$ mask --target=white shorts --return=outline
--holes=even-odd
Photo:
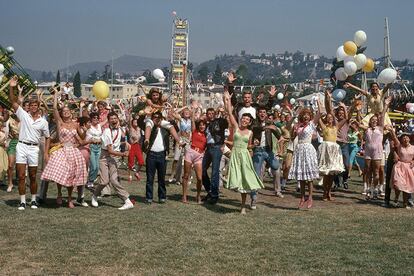
[[[24,164],[29,166],[30,167],[36,167],[38,166],[39,152],[39,146],[32,146],[24,144],[19,142],[16,147],[16,164]]]

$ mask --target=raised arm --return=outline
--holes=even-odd
[[[53,91],[54,89],[53,107],[53,114],[55,119],[58,126],[62,123],[62,120],[59,113],[58,108],[58,97],[60,93],[54,87]]]
[[[193,108],[191,111],[191,126],[192,132],[195,131],[196,128],[195,123],[195,112]]]
[[[387,84],[382,91],[382,93],[381,98],[384,99],[386,97],[387,93],[390,88],[392,84],[390,83],[391,84]]]
[[[386,130],[388,130],[390,134],[391,138],[392,142],[393,140],[394,146],[395,147],[399,147],[400,145],[400,143],[394,130],[392,126],[386,126]]]
[[[368,96],[369,94],[369,92],[364,90],[359,87],[352,84],[348,82],[346,82],[343,87],[346,88],[351,88],[357,91],[361,94],[365,96]]]
[[[385,116],[387,112],[392,99],[392,97],[387,97],[384,101],[384,106],[383,110],[381,114],[381,119],[379,121],[378,125],[384,127],[385,117]]]
[[[225,90],[223,95],[223,99],[224,105],[226,110],[229,115],[229,120],[232,127],[236,129],[238,126],[238,124],[236,118],[234,117],[232,104],[231,103],[231,97],[228,91],[226,90]]]
[[[325,90],[325,96],[324,100],[325,104],[325,107],[327,114],[333,114],[332,97],[332,92],[329,88]]]
[[[316,126],[317,125],[321,117],[321,103],[319,97],[317,100],[318,108],[318,110],[315,116],[314,117],[313,122]]]
[[[15,112],[18,109],[20,105],[19,106],[18,100],[15,94],[14,95],[14,90],[18,83],[18,78],[17,76],[13,76],[9,83],[9,98],[12,105],[12,107],[14,110]]]

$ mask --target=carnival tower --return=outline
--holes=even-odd
[[[175,99],[178,106],[185,106],[188,101],[186,93],[187,85],[187,76],[188,54],[188,46],[189,24],[187,19],[182,19],[176,16],[176,12],[173,12],[174,17],[172,29],[171,59],[171,66],[169,82],[170,86],[170,90],[171,96]]]

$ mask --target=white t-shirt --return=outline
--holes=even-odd
[[[150,151],[157,152],[161,152],[165,151],[164,143],[163,140],[160,128],[158,128],[158,132],[153,144],[150,150]]]
[[[107,145],[112,145],[112,149],[115,151],[121,152],[120,151],[121,140],[122,134],[122,130],[119,128],[112,129],[110,128],[106,128],[103,132],[103,133],[101,137],[101,147],[102,149],[107,150]]]
[[[98,123],[96,127],[92,126],[87,130],[86,135],[86,140],[96,139],[100,139],[102,135],[102,129],[100,123],[99,125]]]
[[[254,107],[250,106],[251,107],[243,107],[239,110],[238,115],[238,119],[241,120],[242,115],[246,113],[252,114],[250,115],[254,118],[252,119],[256,119],[256,109]]]
[[[16,116],[20,119],[20,124],[19,141],[36,144],[40,144],[40,139],[43,135],[47,138],[51,137],[50,136],[48,122],[44,118],[40,117],[35,120],[33,118],[30,114],[23,110],[23,109],[20,105],[16,112]]]

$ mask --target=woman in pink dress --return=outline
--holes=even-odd
[[[77,123],[72,120],[72,114],[70,109],[66,106],[63,107],[59,113],[57,106],[58,91],[55,91],[54,100],[54,117],[56,121],[59,138],[62,147],[52,154],[42,174],[41,179],[48,181],[55,181],[58,185],[58,193],[57,204],[62,205],[62,194],[61,190],[62,186],[67,187],[68,193],[68,208],[74,208],[74,205],[72,201],[72,192],[74,187],[85,185],[87,178],[87,169],[85,160],[77,145],[83,142],[79,135],[81,132]]]
[[[375,197],[374,190],[378,187],[379,181],[381,161],[383,158],[383,146],[384,122],[385,115],[388,109],[391,100],[390,96],[384,101],[384,105],[381,115],[375,114],[370,118],[369,122],[369,126],[360,125],[360,129],[361,128],[365,130],[365,135],[364,139],[365,145],[364,151],[365,167],[365,177],[367,182],[368,190],[366,194],[368,199]]]
[[[408,134],[404,133],[400,136],[400,140],[399,141],[391,127],[390,132],[394,142],[394,149],[395,147],[394,156],[395,164],[391,176],[392,181],[395,191],[395,197],[397,201],[400,193],[403,192],[403,206],[408,209],[412,209],[408,204],[408,200],[409,194],[414,193],[414,146],[410,144],[410,138]]]

